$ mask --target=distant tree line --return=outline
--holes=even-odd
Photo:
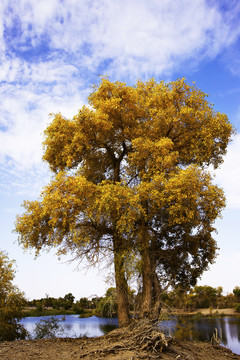
[[[55,298],[48,295],[44,298],[39,299],[35,299],[26,301],[25,306],[28,308],[36,308],[40,312],[45,309],[64,310],[72,310],[74,313],[79,314],[83,313],[85,309],[86,310],[96,309],[98,303],[101,301],[102,297],[90,297],[92,298],[83,297],[76,301],[72,293],[69,293],[62,297]]]
[[[211,308],[215,309],[226,308],[235,308],[236,311],[240,312],[240,287],[236,286],[233,290],[233,292],[223,296],[223,287],[213,287],[205,285],[206,286],[196,286],[189,291],[185,291],[180,288],[177,288],[172,291],[166,292],[162,294],[162,302],[169,307],[182,309],[186,311],[190,311],[203,308]]]
[[[235,308],[236,311],[240,312],[240,287],[236,286],[231,294],[223,295],[223,287],[213,287],[205,285],[206,286],[196,286],[189,291],[186,291],[180,288],[162,293],[161,298],[162,305],[172,309],[180,309],[186,311],[191,311],[203,308],[223,309],[226,308]],[[88,310],[92,310],[92,314],[105,317],[113,317],[117,315],[117,295],[115,287],[111,287],[106,292],[104,296],[100,297],[90,297],[92,298],[83,297],[75,301],[75,297],[70,292],[63,297],[56,298],[47,296],[44,298],[38,299],[34,299],[25,303],[26,307],[35,308],[41,312],[45,309],[70,310],[77,314],[84,314]],[[138,295],[136,295],[134,290],[129,290],[130,306],[131,312],[137,314],[139,306],[138,301]]]

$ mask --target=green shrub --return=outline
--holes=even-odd
[[[237,303],[235,306],[235,310],[239,313],[240,313],[240,303]]]
[[[99,316],[113,318],[111,317],[116,317],[117,313],[117,302],[116,289],[114,288],[109,288],[106,293],[105,296],[106,297],[103,297],[97,305],[95,312],[96,315]]]
[[[35,328],[33,332],[34,333],[34,337],[35,339],[54,338],[59,337],[62,333],[63,335],[64,330],[61,324],[60,325],[60,320],[52,316],[51,317],[50,319],[43,319],[38,322],[35,326]]]
[[[81,315],[79,314],[84,314],[84,309],[81,308],[78,304],[74,304],[72,307],[72,309],[75,313]]]
[[[36,305],[36,307],[37,311],[41,313],[43,310],[43,306],[41,302],[39,300]]]

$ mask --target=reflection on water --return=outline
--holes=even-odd
[[[87,318],[79,318],[79,315],[66,315],[64,321],[62,316],[60,315],[58,316],[53,316],[60,320],[60,323],[64,330],[62,337],[78,337],[86,335],[86,336],[93,337],[100,336],[117,327],[118,325],[118,319],[101,318],[94,316]],[[46,316],[42,317],[26,317],[19,322],[32,334],[36,323],[42,319],[46,319],[51,317]]]
[[[204,319],[192,320],[192,325],[197,331],[199,340],[204,340],[211,341],[211,339],[216,330],[218,335],[221,339],[221,344],[230,348],[234,353],[240,354],[240,319],[228,318],[221,318],[217,319]]]
[[[212,319],[200,318],[195,319],[187,318],[187,322],[191,324],[197,339],[203,341],[211,341],[211,339],[216,330],[218,335],[222,340],[221,344],[230,348],[235,354],[240,354],[240,318],[227,318]],[[64,329],[63,337],[79,337],[85,335],[91,337],[101,336],[114,329],[119,325],[117,319],[101,318],[95,316],[87,318],[81,318],[77,315],[66,315],[65,319],[61,316],[56,316],[59,320]],[[43,319],[50,318],[48,317],[28,317],[21,320],[21,324],[32,334],[36,323]],[[177,319],[175,318],[168,321],[162,321],[159,326],[164,329],[169,336],[173,333],[177,323]]]
[[[111,331],[117,328],[117,325],[115,324],[102,324],[99,326],[101,330],[104,334],[106,334]]]
[[[235,354],[240,354],[240,318],[228,318],[224,317],[222,318],[213,319],[205,318],[199,318],[195,319],[189,318],[186,320],[188,324],[190,324],[194,334],[194,339],[202,341],[206,341],[210,342],[217,329],[217,334],[220,339],[221,337],[221,345],[225,346],[231,349]],[[161,322],[160,326],[169,330],[167,331],[173,332],[177,324],[177,318],[167,321]]]
[[[69,332],[70,332],[72,328],[72,324],[65,324],[64,328]]]

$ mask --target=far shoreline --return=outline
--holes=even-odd
[[[240,313],[239,313],[233,308],[218,308],[220,309],[214,308],[199,308],[199,309],[188,311],[190,310],[176,309],[171,309],[171,311],[164,311],[161,313],[170,313],[171,315],[180,316],[218,316],[216,315],[223,316],[233,316],[240,317]]]
[[[240,317],[240,313],[233,308],[201,308],[193,310],[186,310],[175,308],[169,309],[163,308],[160,314],[160,321],[162,316],[201,316],[205,317],[212,316],[216,317],[219,316],[223,316]],[[29,317],[53,316],[77,315],[81,318],[86,318],[96,315],[94,316],[102,317],[98,315],[100,314],[95,314],[94,310],[86,310],[79,314],[71,310],[62,310],[64,309],[59,310],[48,308],[41,311],[32,308],[27,310],[27,308],[23,310],[24,318]]]

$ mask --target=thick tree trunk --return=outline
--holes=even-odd
[[[116,225],[115,230],[116,232],[113,238],[114,263],[115,273],[115,279],[117,295],[118,313],[118,317],[119,327],[123,327],[128,326],[130,322],[129,307],[128,290],[128,286],[124,271],[124,261],[123,246],[121,238],[117,236]],[[124,144],[122,153],[117,160],[116,156],[115,158],[114,152],[110,151],[110,155],[113,159],[114,177],[114,183],[120,181],[120,165],[125,153],[125,144]]]
[[[143,288],[142,295],[141,316],[144,317],[149,317],[151,312],[152,306],[153,291],[152,280],[152,270],[151,261],[149,253],[149,248],[147,243],[146,242],[141,252],[142,260],[142,274]]]
[[[161,311],[161,289],[157,275],[154,269],[153,272],[152,276],[153,286],[153,301],[152,314],[151,312],[152,319],[158,319]]]
[[[142,293],[141,316],[143,317],[147,317],[151,319],[157,319],[161,310],[161,289],[157,275],[155,269],[155,259],[151,254],[148,241],[147,236],[142,238],[142,242],[144,245],[141,252],[142,262],[142,274],[143,288]]]
[[[117,293],[118,311],[118,315],[119,327],[121,327],[128,326],[130,322],[129,309],[128,291],[128,287],[124,272],[124,262],[123,253],[121,250],[121,240],[117,238],[116,237],[113,241],[114,247],[114,259],[115,275],[116,289]]]

